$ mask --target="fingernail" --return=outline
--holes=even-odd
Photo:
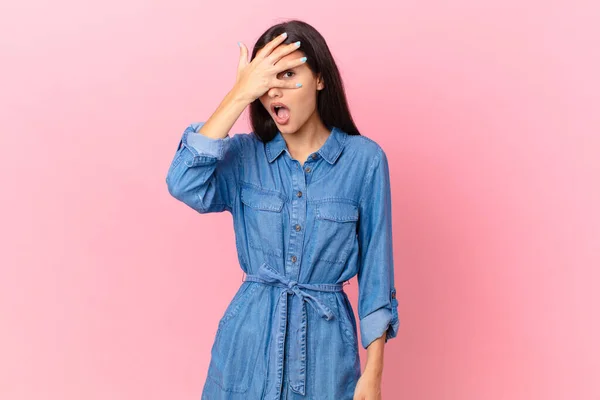
[[[238,46],[241,47],[241,42],[237,42]]]
[[[306,62],[307,58],[308,57],[302,57],[301,60],[301,62]]]
[[[298,87],[302,87],[302,84],[301,83],[297,83],[296,86],[296,87],[300,88]]]
[[[283,38],[287,38],[287,32],[285,32],[281,35]]]
[[[301,41],[296,41],[298,42],[295,42],[296,47],[300,47]]]

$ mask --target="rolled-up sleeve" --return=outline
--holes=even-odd
[[[391,191],[388,161],[385,152],[379,147],[379,152],[368,169],[365,180],[364,191],[360,204],[360,218],[358,230],[359,250],[359,267],[357,279],[359,287],[358,312],[360,321],[361,343],[365,349],[376,339],[385,334],[385,342],[397,335],[399,324],[394,273],[391,203]]]
[[[174,157],[169,167],[166,178],[169,193],[177,199],[183,202],[200,213],[220,212],[226,210],[231,212],[237,191],[243,165],[242,159],[243,155],[242,143],[248,134],[238,133],[224,138],[212,139],[198,132],[205,122],[196,122],[189,125],[185,130],[180,140]]]

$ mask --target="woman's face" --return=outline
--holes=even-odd
[[[316,111],[317,91],[323,89],[324,85],[319,76],[316,76],[306,63],[279,73],[276,78],[286,81],[290,81],[294,83],[301,83],[303,87],[297,88],[271,88],[259,98],[262,104],[269,113],[275,122],[279,131],[287,133],[297,132],[310,118],[319,118]],[[301,50],[297,50],[281,58],[278,62],[283,62],[303,57],[305,55]],[[279,112],[279,116],[275,112],[273,108],[273,103],[281,103],[286,107]]]

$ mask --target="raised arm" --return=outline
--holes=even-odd
[[[245,142],[248,143],[249,135],[240,133],[229,136],[228,132],[249,103],[247,97],[235,88],[228,93],[212,116],[205,122],[192,123],[184,131],[166,177],[166,182],[171,195],[201,213],[218,212],[226,210],[231,211],[236,192],[241,175]]]
[[[299,46],[292,44],[281,45],[287,36],[279,35],[260,50],[252,62],[248,62],[248,51],[244,45],[240,44],[240,54],[236,82],[233,88],[225,97],[207,121],[192,124],[186,128],[180,140],[166,177],[166,182],[171,195],[201,213],[216,212],[227,210],[231,211],[239,183],[244,163],[243,156],[252,139],[250,134],[239,133],[229,137],[229,132],[245,108],[272,87],[278,87],[292,89],[297,88],[296,84],[290,80],[283,80],[276,77],[279,73],[306,62],[303,58],[279,62],[282,57],[296,50]]]

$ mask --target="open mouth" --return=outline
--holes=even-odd
[[[271,110],[277,123],[282,124],[284,124],[289,120],[290,116],[290,110],[284,105],[280,103],[276,103],[271,106]]]

